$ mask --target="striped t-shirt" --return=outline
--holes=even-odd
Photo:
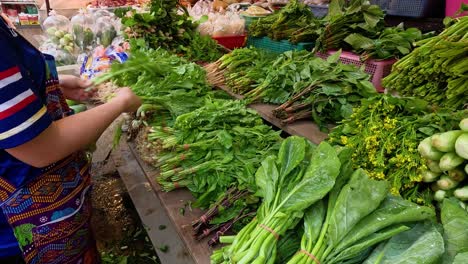
[[[5,150],[21,145],[33,139],[41,133],[51,124],[52,120],[45,107],[45,78],[46,74],[44,57],[39,51],[9,28],[0,17],[0,176],[16,186],[21,186],[27,181],[41,174],[41,170],[26,164],[9,155]],[[0,209],[0,258],[21,254],[18,244],[9,226]]]

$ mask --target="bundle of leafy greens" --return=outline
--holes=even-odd
[[[279,151],[278,156],[272,155],[266,157],[255,175],[258,193],[264,199],[257,212],[257,216],[232,239],[232,244],[214,252],[211,258],[212,263],[275,263],[278,250],[277,246],[279,237],[283,236],[289,229],[294,228],[303,216],[304,210],[317,201],[322,199],[332,188],[339,173],[340,167],[340,161],[337,156],[335,149],[325,142],[316,147],[302,138],[293,136],[284,140]]]
[[[242,95],[251,90],[264,80],[268,73],[268,71],[276,57],[275,55],[269,54],[262,50],[251,47],[249,48],[236,49],[229,53],[224,55],[217,61],[206,66],[208,82],[212,85],[218,87],[227,85],[234,93]]]
[[[331,0],[329,7],[329,12],[325,19],[325,26],[320,28],[319,37],[317,38],[315,50],[326,51],[333,49],[346,48],[345,38],[354,33],[362,35],[372,39],[376,39],[378,34],[384,27],[384,13],[379,6],[370,4],[368,0],[352,0],[348,1],[342,0]]]
[[[288,264],[298,263],[311,264],[319,262],[327,264],[344,263],[361,263],[369,254],[375,245],[410,229],[410,223],[435,218],[435,211],[428,207],[420,206],[400,198],[386,195],[390,184],[384,181],[371,180],[362,169],[354,172],[348,158],[342,166],[341,172],[334,187],[328,195],[328,198],[318,202],[306,211],[304,221],[304,234],[302,239],[301,248]],[[440,238],[438,257],[443,253],[443,243],[441,235],[437,233]],[[341,156],[342,161],[349,153],[349,152]]]
[[[120,87],[130,87],[136,94],[142,98],[145,103],[145,107],[150,108],[155,105],[160,106],[170,112],[174,118],[181,114],[189,112],[198,108],[205,103],[203,97],[210,93],[211,88],[206,81],[206,73],[203,68],[194,63],[191,63],[184,59],[170,53],[164,49],[149,50],[141,49],[143,50],[134,49],[130,58],[124,63],[120,64],[116,63],[112,65],[111,70],[107,73],[96,78],[94,82],[99,83],[111,81]]]
[[[371,58],[376,59],[382,59],[399,58],[408,54],[413,50],[415,42],[420,40],[424,37],[420,30],[416,28],[409,28],[405,30],[402,23],[396,27],[392,27],[386,28],[380,33],[376,39],[372,39],[361,34],[355,33],[349,35],[343,40],[347,43],[352,46],[353,50],[360,55],[362,60],[366,60]]]
[[[432,104],[457,110],[462,109],[466,106],[468,95],[468,33],[468,17],[464,16],[456,19],[454,24],[450,26],[437,36],[419,41],[415,50],[397,62],[393,66],[392,73],[382,80],[384,86],[405,96],[414,96],[423,98]]]
[[[169,191],[176,188],[187,187],[197,199],[196,206],[207,207],[229,188],[235,185],[239,189],[252,189],[253,183],[253,178],[249,177],[258,167],[264,155],[268,155],[278,147],[281,140],[278,132],[274,132],[269,126],[263,125],[262,120],[255,111],[246,108],[243,102],[230,100],[208,100],[204,106],[194,111],[181,115],[176,119],[173,128],[153,127],[153,131],[149,133],[148,139],[156,144],[157,153],[152,164],[160,169],[158,180],[164,190]]]
[[[252,176],[264,157],[276,153],[282,140],[278,133],[266,126],[256,112],[247,108],[243,101],[206,99],[204,106],[191,112],[178,116],[171,127],[156,125],[151,125],[151,129],[143,143],[149,145],[146,152],[142,152],[143,159],[159,169],[160,173],[157,179],[163,190],[170,191],[179,188],[188,188],[196,199],[194,207],[210,208],[206,215],[193,224],[196,238],[201,239],[216,232],[215,236],[209,241],[210,246],[216,244],[220,235],[232,229],[238,230],[251,220],[257,207],[258,199],[252,195],[256,192],[255,180]]]
[[[390,192],[394,195],[399,195],[414,202],[430,205],[433,196],[427,190],[427,186],[419,184],[423,181],[422,173],[427,170],[426,161],[419,154],[417,149],[419,144],[423,139],[436,133],[455,129],[462,118],[468,114],[466,111],[453,112],[441,109],[433,114],[425,101],[412,98],[398,98],[384,95],[372,98],[363,99],[360,107],[354,109],[352,115],[346,119],[330,133],[329,141],[338,144],[351,148],[354,152],[352,158],[355,168],[363,168],[372,179],[387,180],[391,185]]]
[[[245,94],[247,99],[254,101],[261,99],[265,103],[283,104],[273,111],[277,117],[283,119],[283,123],[291,123],[299,119],[311,118],[324,129],[327,123],[339,121],[350,116],[352,112],[352,108],[359,103],[362,98],[376,95],[375,87],[368,81],[369,75],[353,65],[344,64],[339,61],[340,51],[325,60],[319,58],[308,52],[302,51],[297,52],[289,51],[278,57],[270,67],[267,75],[259,85]]]
[[[321,25],[320,21],[316,19],[308,6],[296,0],[291,0],[285,7],[271,15],[257,20],[250,25],[249,30],[249,35],[256,37],[268,36],[272,39],[279,40],[287,39],[293,43],[304,42],[313,42],[318,36],[317,30]]]
[[[124,31],[127,39],[136,40],[132,42],[132,46],[136,46],[155,49],[162,48],[167,50],[175,54],[181,54],[190,59],[196,61],[213,61],[218,59],[221,55],[219,47],[215,41],[207,36],[201,36],[196,29],[200,23],[192,21],[186,9],[178,1],[168,0],[151,0],[149,6],[149,12],[140,13],[135,10],[129,9],[121,9],[116,11],[116,14],[122,19],[122,23],[125,27]]]

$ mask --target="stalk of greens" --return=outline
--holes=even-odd
[[[317,201],[322,199],[332,188],[339,173],[340,163],[335,150],[325,142],[316,147],[307,142],[302,138],[293,136],[286,139],[281,146],[277,157],[272,155],[265,158],[255,176],[259,195],[264,199],[257,213],[257,217],[239,232],[230,245],[214,253],[212,257],[212,263],[275,263],[277,252],[277,239],[283,235],[289,229],[294,227],[303,216],[304,210]]]
[[[468,32],[468,17],[464,16],[456,19],[454,24],[448,27],[441,33],[437,36],[419,41],[415,50],[397,62],[393,66],[392,73],[382,80],[384,86],[405,96],[413,96],[423,98],[436,106],[445,107],[456,110],[463,109],[466,105],[468,94]]]

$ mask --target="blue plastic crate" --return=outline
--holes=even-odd
[[[435,0],[388,0],[386,12],[388,15],[410,17],[418,18],[427,17],[439,17],[443,12],[443,1]]]
[[[310,8],[315,17],[319,18],[323,18],[324,17],[328,14],[328,10],[329,8],[328,4],[324,4],[326,5],[309,5]]]

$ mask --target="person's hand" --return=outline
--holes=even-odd
[[[113,100],[115,100],[120,104],[121,104],[123,113],[124,112],[136,112],[141,105],[142,103],[141,99],[136,95],[133,92],[130,88],[126,87],[120,89],[119,90]]]
[[[84,80],[72,75],[62,75],[59,77],[60,81],[60,86],[63,93],[66,98],[72,100],[81,102],[88,100],[92,97],[95,92],[95,89],[88,89],[94,84],[89,80]]]

